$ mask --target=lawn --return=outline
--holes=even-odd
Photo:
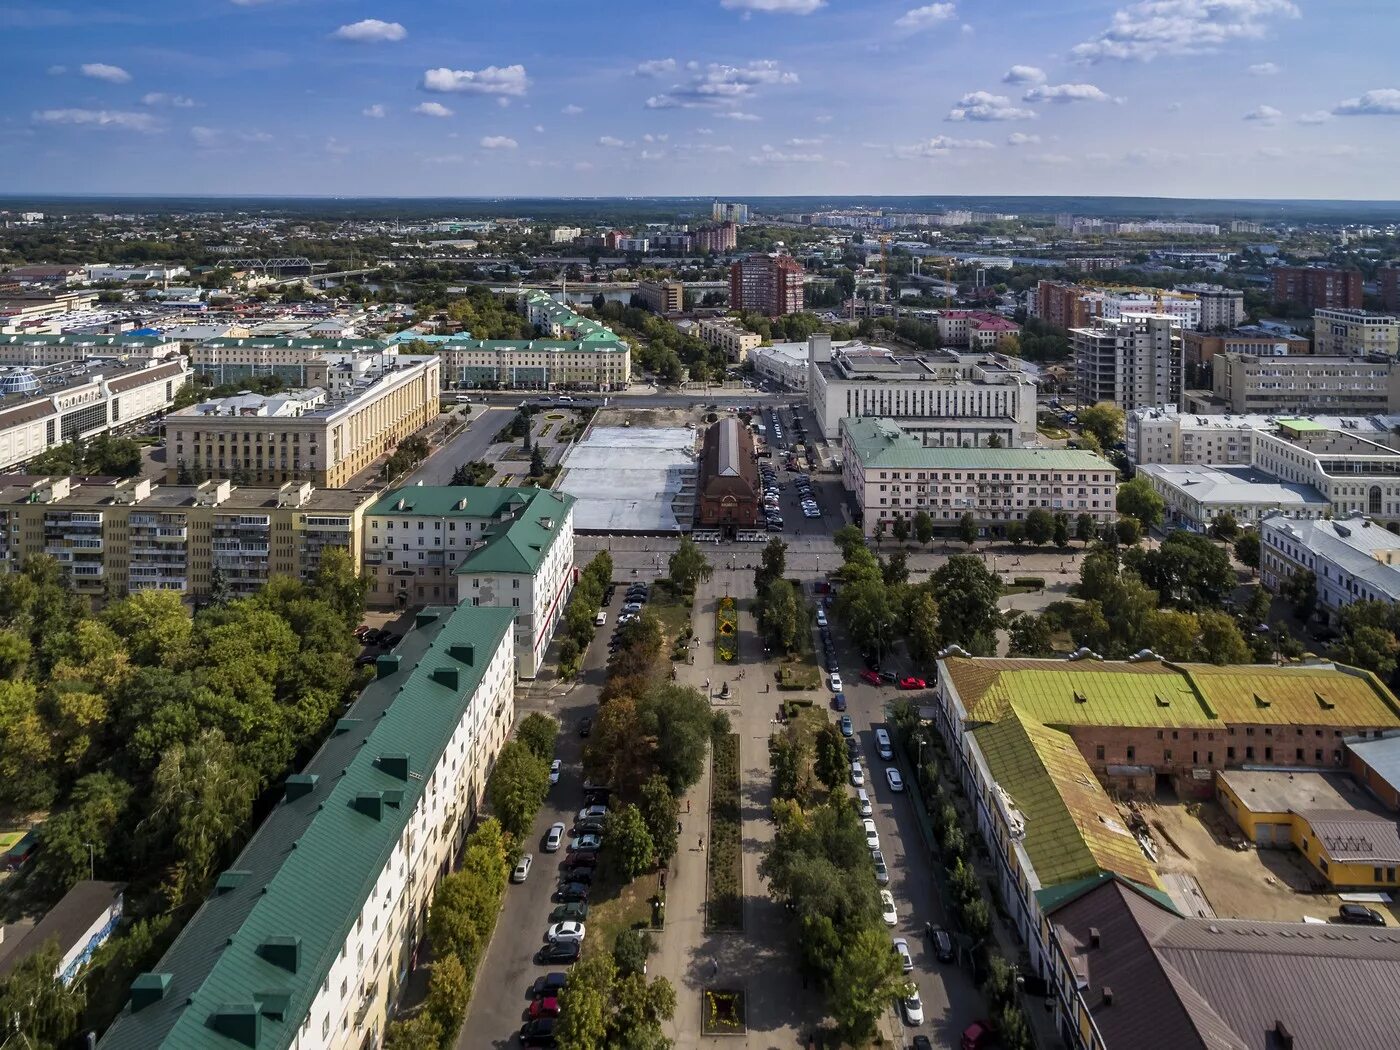
[[[590,955],[600,951],[611,953],[617,934],[628,928],[650,929],[652,912],[651,899],[659,891],[656,874],[647,873],[629,882],[610,862],[605,851],[597,878],[590,894],[589,914],[586,923],[588,935],[584,943],[584,954]]]
[[[807,690],[820,688],[821,677],[820,670],[800,657],[791,662],[784,662],[780,667],[778,684],[779,690]]]
[[[710,931],[743,931],[739,740],[739,735],[726,733],[712,737],[712,764],[706,929]]]

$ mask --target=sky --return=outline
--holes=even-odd
[[[0,80],[0,192],[424,196],[559,195],[1083,194],[1269,198],[1400,199],[1400,0],[951,0],[591,0],[137,0],[0,0],[0,30],[8,53]]]

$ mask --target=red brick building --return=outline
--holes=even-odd
[[[1279,267],[1272,271],[1273,300],[1275,304],[1287,304],[1309,310],[1346,308],[1357,309],[1362,308],[1362,274],[1358,271],[1333,268],[1295,267]]]
[[[1392,313],[1400,313],[1400,266],[1392,266],[1379,269],[1377,279],[1382,311]]]
[[[1091,318],[1083,297],[1087,290],[1077,285],[1045,280],[1040,280],[1036,292],[1037,306],[1036,315],[1047,324],[1063,329],[1086,326]]]
[[[760,490],[752,437],[748,429],[735,417],[720,420],[707,430],[703,443],[696,523],[699,527],[719,529],[732,537],[737,530],[760,527]]]
[[[730,271],[730,305],[732,309],[753,311],[772,317],[803,311],[805,269],[791,256],[754,254],[732,264]]]

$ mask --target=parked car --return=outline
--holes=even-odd
[[[842,692],[844,687],[841,677],[839,673],[832,673],[830,676],[830,687],[833,692]]]
[[[887,767],[885,771],[888,784],[891,791],[896,793],[903,792],[904,788],[904,783],[901,775],[899,771],[893,767]]]
[[[899,680],[899,688],[907,690],[927,689],[927,684],[924,679],[912,676],[907,676]]]
[[[881,680],[887,683],[895,683],[899,677],[895,672],[887,670],[882,670],[879,672]]]
[[[903,1000],[903,1007],[907,1026],[915,1027],[923,1024],[924,1019],[923,1006],[919,993],[916,989],[911,996]]]
[[[850,771],[850,778],[853,785],[859,787],[864,786],[865,782],[865,778],[864,771],[860,762],[857,760],[851,762]]]
[[[577,941],[562,941],[545,944],[537,952],[535,958],[536,963],[544,965],[553,964],[563,964],[568,965],[577,961],[581,952],[581,943]]]
[[[534,1018],[527,1022],[520,1030],[520,1041],[522,1046],[529,1047],[557,1047],[556,1026],[556,1018],[551,1016]]]
[[[948,931],[939,926],[935,926],[932,931],[932,942],[935,955],[939,962],[946,963],[952,962],[954,958],[954,951],[952,937]]]
[[[869,817],[873,816],[873,805],[866,790],[862,788],[856,790],[856,804],[859,816],[864,817]]]
[[[584,717],[579,724],[578,735],[581,737],[586,738],[590,736],[593,723],[592,717]]]
[[[1335,921],[1340,923],[1361,925],[1386,926],[1385,918],[1377,911],[1360,904],[1344,903],[1339,908]]]
[[[546,1017],[556,1017],[559,1013],[558,997],[550,996],[533,1000],[530,1005],[527,1016],[531,1019]]]
[[[883,920],[887,925],[892,927],[898,925],[898,918],[896,906],[892,893],[887,889],[881,889],[879,893]]]
[[[856,759],[859,755],[859,742],[853,737],[849,737],[845,739],[847,754],[850,759]]]
[[[875,875],[877,884],[882,885],[888,884],[890,878],[888,868],[882,852],[877,849],[871,851],[871,853],[875,868]]]
[[[860,671],[860,678],[872,685],[879,686],[882,681],[878,672],[868,669]]]
[[[555,892],[554,898],[557,902],[564,903],[578,902],[587,903],[590,893],[590,887],[579,883],[572,883],[559,886]]]
[[[872,818],[864,818],[861,823],[868,847],[872,850],[878,850],[880,847],[879,832],[875,823]]]
[[[996,1033],[989,1020],[981,1020],[972,1023],[963,1031],[960,1041],[960,1050],[983,1050],[994,1045],[996,1041]]]
[[[843,737],[850,738],[854,736],[853,723],[849,715],[843,715],[839,721],[839,725],[840,731]]]
[[[915,967],[907,939],[903,938],[895,938],[893,942],[893,947],[896,954],[900,957],[901,965],[901,969],[903,973],[911,973]]]
[[[557,905],[548,916],[548,921],[552,924],[557,922],[570,921],[584,921],[588,918],[589,907],[587,903],[576,902]]]
[[[561,775],[562,767],[562,761],[559,759],[554,759],[551,763],[549,777],[549,783],[552,785],[558,783]]]
[[[847,702],[844,693],[839,692],[834,695],[833,704],[836,711],[845,711],[847,707]]]
[[[567,866],[560,869],[558,880],[561,885],[578,884],[591,886],[597,867],[579,866]]]
[[[589,820],[585,821],[576,822],[572,830],[574,835],[589,835],[589,834],[601,836],[605,830],[605,825],[603,821],[599,820]]]
[[[602,626],[606,624],[607,620],[607,616],[606,612],[600,610],[595,617],[595,626]]]
[[[541,976],[535,980],[531,987],[530,996],[533,999],[548,997],[556,997],[566,983],[567,975],[562,972],[552,972]]]
[[[576,819],[582,821],[601,819],[607,816],[608,812],[607,806],[602,804],[591,804],[580,810]]]
[[[598,862],[598,856],[596,852],[577,852],[569,851],[563,861],[563,866],[570,867],[596,867]]]
[[[573,941],[580,942],[585,938],[586,928],[583,923],[575,921],[568,921],[553,924],[546,930],[546,939],[550,942]]]
[[[562,844],[567,828],[561,821],[550,826],[546,834],[543,846],[544,851],[548,853],[557,852]]]
[[[596,851],[600,849],[602,844],[601,837],[595,834],[585,834],[571,839],[569,846],[570,851],[581,852]]]
[[[623,613],[640,613],[643,608],[643,603],[633,600],[626,603],[623,607]]]
[[[522,855],[514,869],[511,876],[512,883],[523,883],[528,878],[533,862],[533,854],[526,853]]]
[[[833,674],[839,673],[839,662],[834,651],[829,651],[826,655],[826,664],[827,670]]]

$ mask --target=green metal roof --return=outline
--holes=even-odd
[[[14,334],[0,334],[0,345],[16,346],[32,345],[85,346],[137,346],[153,348],[176,342],[163,336],[148,336],[66,333],[56,334],[12,333]]]
[[[275,348],[372,353],[385,351],[389,344],[381,340],[337,337],[293,337],[259,336],[241,337],[219,336],[199,342],[201,347],[225,348]]]
[[[1084,878],[1034,891],[1042,913],[1047,915],[1081,897],[1089,891],[1108,881],[1117,881],[1129,887],[1174,914],[1183,916],[1174,901],[1161,889],[1145,886],[1110,872],[1101,872]]]
[[[926,447],[919,439],[903,432],[893,420],[871,417],[850,417],[842,420],[841,425],[849,435],[850,442],[865,469],[990,470],[1117,470],[1100,456],[1084,450],[1019,448],[1011,449]]]
[[[315,996],[397,843],[426,784],[422,775],[432,770],[472,702],[492,654],[511,638],[515,610],[464,606],[426,608],[394,653],[379,657],[379,678],[368,686],[301,774],[289,779],[286,799],[278,803],[152,973],[169,975],[169,983],[150,978],[140,984],[140,995],[154,1000],[134,1013],[129,1002],[100,1043],[103,1050],[149,1050],[153,1048],[282,1050],[293,1042]]]

